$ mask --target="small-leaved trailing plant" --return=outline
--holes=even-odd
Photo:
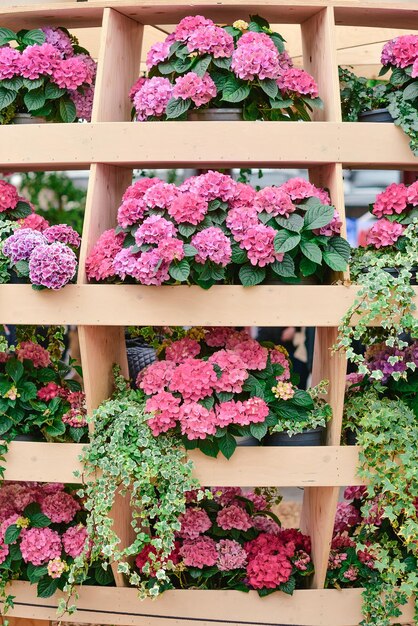
[[[366,587],[363,596],[363,626],[389,626],[401,613],[400,607],[413,597],[418,598],[418,579],[417,575],[418,559],[418,475],[416,469],[418,462],[418,424],[415,413],[399,397],[395,400],[382,396],[382,388],[380,384],[366,390],[359,388],[346,397],[346,411],[351,423],[357,425],[357,435],[360,451],[358,474],[367,484],[361,495],[361,516],[357,507],[343,505],[337,517],[338,526],[345,520],[345,528],[336,528],[341,531],[347,531],[351,526],[360,525],[355,534],[357,558],[370,569],[370,576],[360,581]],[[347,577],[347,567],[343,565],[343,578],[333,571],[328,575],[332,583],[356,580],[358,572],[355,560],[348,566],[353,568]],[[334,540],[334,548],[340,547],[340,554],[331,569],[337,569],[342,565],[341,548],[345,551],[343,544],[337,546]],[[418,601],[414,618],[418,619]],[[347,554],[347,558],[356,558]]]
[[[239,19],[231,26],[218,27],[211,20],[199,15],[184,17],[165,41],[153,45],[147,55],[148,76],[139,79],[131,89],[130,96],[134,105],[133,115],[140,121],[157,120],[187,119],[187,113],[190,109],[243,107],[243,120],[256,120],[309,121],[313,107],[322,107],[317,85],[313,77],[302,69],[292,67],[293,63],[284,46],[284,40],[281,35],[271,30],[268,22],[259,16],[251,16],[249,23]]]
[[[4,616],[13,605],[14,598],[8,591],[8,585],[15,580],[25,580],[37,586],[37,597],[48,598],[58,590],[63,590],[67,584],[72,565],[77,557],[83,553],[88,554],[90,546],[85,523],[87,513],[81,500],[76,494],[73,487],[59,483],[5,482],[0,488],[0,598],[2,621],[5,625]],[[104,585],[114,585],[112,571],[103,569],[104,557],[99,553],[95,562],[90,562],[89,566],[77,580],[77,584]]]
[[[376,81],[358,76],[347,68],[339,67],[340,95],[343,121],[357,122],[361,113],[387,107],[388,103],[386,92],[387,88],[386,81]]]
[[[340,235],[342,222],[338,212],[332,205],[328,192],[301,178],[294,178],[277,187],[269,186],[258,191],[248,184],[236,182],[231,176],[215,171],[189,178],[179,187],[156,178],[142,178],[127,188],[117,214],[117,227],[104,232],[92,248],[86,263],[88,280],[137,283],[148,285],[177,284],[186,283],[208,288],[215,284],[240,284],[248,286],[275,281],[287,283],[300,283],[305,276],[322,283],[329,280],[331,271],[345,271],[350,253],[350,245]]]
[[[154,597],[164,590],[169,580],[168,573],[173,567],[170,557],[174,544],[176,534],[180,529],[179,517],[186,511],[186,492],[199,487],[196,480],[192,478],[192,463],[186,459],[180,436],[170,433],[155,438],[148,424],[149,416],[146,411],[143,391],[132,390],[120,374],[119,368],[115,367],[115,395],[95,410],[91,418],[95,426],[90,436],[90,446],[84,449],[82,459],[84,464],[83,477],[84,482],[79,494],[87,511],[86,527],[91,543],[90,555],[84,554],[75,559],[70,569],[66,588],[67,598],[60,603],[60,613],[72,613],[76,608],[70,605],[71,599],[77,595],[75,587],[77,580],[87,572],[90,561],[95,562],[102,555],[111,563],[117,563],[119,573],[125,574],[130,584],[137,588],[141,598]],[[119,546],[121,540],[113,526],[110,514],[117,497],[128,499],[132,517],[130,522],[135,534],[135,538],[129,546]],[[148,576],[139,574],[133,566],[133,558],[146,547],[159,557],[155,561],[156,576],[150,582]],[[152,527],[154,534],[149,533]]]
[[[376,201],[371,209],[372,214],[378,218],[368,233],[365,248],[361,247],[354,251],[350,267],[352,277],[359,288],[355,301],[345,315],[340,326],[336,348],[345,350],[349,359],[357,364],[361,374],[369,374],[364,354],[356,348],[356,342],[366,345],[370,351],[374,344],[380,344],[383,340],[388,348],[398,350],[399,354],[391,354],[391,361],[396,362],[402,358],[402,352],[408,345],[407,337],[418,338],[418,321],[414,314],[416,307],[414,303],[415,292],[410,282],[416,282],[418,259],[418,181],[408,187],[403,184],[393,184],[376,197]],[[383,375],[377,367],[371,374],[372,378],[380,379]],[[405,375],[398,368],[392,374],[395,379]],[[414,370],[413,364],[407,361],[407,368]],[[373,328],[373,324],[377,324],[381,329]]]
[[[53,122],[72,122],[83,119],[88,121],[91,116],[96,70],[96,63],[85,49],[79,46],[78,40],[62,27],[44,27],[40,29],[14,31],[3,27],[0,31],[0,124],[12,124],[16,115],[26,113]]]
[[[261,597],[277,591],[292,595],[295,589],[305,588],[307,579],[313,572],[310,538],[294,528],[282,529],[279,520],[272,509],[279,498],[274,489],[243,490],[238,487],[214,487],[210,491],[196,490],[187,494],[186,510],[179,518],[180,526],[170,556],[174,568],[169,573],[167,588],[192,589],[237,590],[245,592],[256,590]],[[146,575],[150,583],[156,578],[156,565],[160,557],[149,544],[135,558],[136,567],[141,576]]]
[[[146,409],[149,415],[148,423],[156,438],[170,431],[180,436],[185,447],[190,450],[197,448],[209,456],[216,457],[220,451],[229,460],[237,447],[237,437],[251,436],[262,442],[269,430],[285,431],[290,435],[318,425],[324,425],[331,415],[331,408],[317,396],[324,392],[325,383],[309,392],[297,388],[298,376],[292,373],[288,354],[284,348],[268,342],[259,342],[251,337],[248,330],[221,328],[190,328],[181,339],[175,329],[165,337],[162,328],[159,336],[160,348],[157,352],[157,360],[139,373],[135,384],[146,393]],[[150,328],[143,336],[152,341],[154,330]]]
[[[9,347],[0,353],[0,436],[4,442],[3,455],[7,449],[7,444],[17,437],[28,436],[43,441],[66,442],[70,441],[79,442],[86,440],[87,434],[85,399],[79,382],[68,377],[74,368],[81,376],[81,369],[71,361],[69,365],[60,360],[62,353],[63,328],[50,326],[43,335],[35,334],[33,328],[19,328],[17,345]]]
[[[30,202],[20,196],[16,188],[7,181],[0,180],[0,283],[7,283],[17,278],[22,282],[30,282],[33,288],[39,290],[47,288],[58,290],[74,279],[78,264],[76,252],[80,245],[81,241],[79,234],[70,226],[66,224],[50,225],[48,221],[40,215],[34,212],[34,207]]]

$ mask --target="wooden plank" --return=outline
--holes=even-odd
[[[79,589],[78,611],[69,618],[73,622],[135,626],[166,626],[171,623],[177,626],[189,626],[194,623],[200,626],[231,625],[246,625],[274,626],[280,618],[280,624],[306,626],[351,626],[361,621],[361,589],[329,590],[298,590],[291,596],[278,592],[261,599],[256,592],[183,590],[167,591],[158,599],[139,602],[136,589],[100,587],[83,587]],[[59,593],[48,599],[36,598],[36,587],[24,582],[13,582],[9,591],[15,596],[14,607],[10,612],[10,616],[40,619],[54,619]],[[411,600],[405,607],[401,607],[402,614],[396,621],[403,624],[413,621],[413,604]]]
[[[63,324],[108,326],[147,325],[151,324],[163,326],[171,325],[234,326],[283,326],[292,325],[332,327],[337,325],[356,298],[357,287],[334,286],[290,285],[274,286],[266,285],[247,288],[239,286],[215,286],[206,292],[197,286],[176,286],[154,287],[135,285],[69,285],[57,292],[32,290],[31,285],[1,285],[0,290],[0,323],[13,324]],[[415,288],[415,304],[418,304],[418,288]]]
[[[337,486],[358,485],[363,483],[356,473],[359,461],[359,448],[354,446],[329,446],[325,447],[270,447],[238,448],[229,461],[220,455],[215,459],[205,456],[199,451],[189,451],[188,456],[194,463],[194,476],[205,486],[238,486],[245,487],[280,486],[284,487]],[[16,481],[32,480],[42,482],[51,482],[55,481],[67,483],[76,482],[82,479],[75,479],[73,471],[82,471],[82,465],[79,460],[83,448],[87,448],[89,444],[72,444],[29,442],[12,442],[8,451],[5,479]]]
[[[252,122],[149,122],[145,123],[109,122],[100,124],[74,124],[10,125],[0,127],[0,169],[26,170],[43,169],[77,169],[89,167],[91,163],[115,164],[123,166],[154,168],[189,167],[228,167],[249,166],[266,167],[303,166],[338,163],[348,167],[415,169],[418,162],[410,150],[407,136],[393,124],[314,122],[310,123],[290,122],[263,122],[256,125]],[[243,142],[237,141],[237,133],[247,139]],[[31,145],[32,149],[28,151],[25,145]]]

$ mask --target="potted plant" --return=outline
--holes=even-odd
[[[59,483],[4,482],[0,489],[0,517],[1,521],[0,544],[0,596],[3,616],[13,605],[13,597],[7,593],[7,585],[15,579],[24,580],[37,585],[37,597],[48,598],[58,590],[63,590],[68,583],[70,569],[75,559],[84,553],[88,565],[85,573],[77,579],[77,584],[108,585],[114,584],[111,568],[103,569],[108,565],[102,554],[93,562],[89,556],[90,547],[85,522],[87,513],[81,500],[72,489]]]
[[[386,81],[380,80],[373,80],[358,76],[346,68],[339,67],[340,93],[343,120],[353,122],[359,121],[380,122],[394,122],[387,109],[388,102],[387,97],[387,86]]]
[[[31,328],[26,330],[18,329],[18,345],[0,353],[0,436],[6,442],[29,439],[64,442],[69,441],[79,442],[87,439],[87,429],[85,399],[78,382],[68,377],[74,367],[79,372],[81,371],[72,361],[68,366],[60,360],[62,348],[62,328],[50,326],[44,335],[34,335]]]
[[[105,231],[90,251],[86,264],[87,277],[91,280],[138,282],[144,285],[178,284],[183,283],[196,284],[206,289],[217,283],[252,285],[277,281],[293,284],[307,278],[322,282],[327,280],[331,271],[342,271],[346,269],[350,251],[349,245],[340,235],[342,222],[337,210],[331,206],[329,193],[300,178],[294,178],[277,187],[271,186],[257,191],[248,184],[236,182],[232,177],[215,171],[189,178],[179,187],[154,178],[141,178],[126,189],[117,215],[118,227]]]
[[[130,94],[134,107],[133,114],[138,121],[153,120],[189,119],[196,120],[256,120],[309,121],[312,107],[322,106],[315,79],[302,69],[294,68],[292,61],[285,49],[283,37],[271,30],[268,22],[259,16],[251,16],[250,21],[238,20],[231,26],[218,27],[209,19],[198,15],[183,18],[166,40],[153,45],[147,55],[148,75],[139,79],[132,88]]]
[[[330,414],[330,407],[318,399],[315,404],[312,397],[324,391],[324,385],[310,393],[296,388],[297,377],[292,375],[290,362],[284,348],[252,339],[246,330],[238,331],[231,328],[191,329],[180,339],[164,342],[157,361],[140,372],[136,384],[146,395],[146,409],[151,417],[148,423],[155,437],[167,432],[179,433],[187,450],[198,448],[205,454],[216,457],[219,451],[227,458],[231,457],[237,446],[237,438],[251,436],[259,441],[268,442],[265,438],[269,430],[289,430],[291,434],[304,432],[305,438],[310,436],[309,428],[322,426]],[[308,445],[321,445],[319,440]]]
[[[73,122],[77,120],[90,120],[93,99],[96,63],[85,49],[79,46],[77,39],[62,27],[44,27],[40,29],[29,30],[23,29],[16,33],[8,28],[0,28],[0,124],[21,123],[39,123],[44,121],[57,122]]]
[[[167,588],[192,589],[226,589],[247,592],[253,588],[261,596],[266,596],[278,590],[291,595],[295,589],[305,588],[308,578],[313,572],[310,538],[294,528],[282,529],[279,520],[272,510],[272,505],[279,500],[272,489],[243,490],[235,487],[223,487],[210,490],[203,489],[188,493],[185,512],[179,518],[179,527],[170,557],[171,563],[168,573]],[[156,581],[156,564],[162,562],[159,553],[148,543],[136,557],[136,565],[139,576],[151,585]]]
[[[63,287],[75,277],[78,262],[76,252],[80,245],[81,241],[79,234],[70,226],[63,224],[50,226],[47,220],[34,212],[34,206],[24,198],[20,197],[15,187],[6,181],[0,179],[0,283],[17,282],[30,282],[35,290],[47,288],[56,290]]]
[[[346,351],[348,358],[358,365],[360,374],[367,374],[368,370],[364,355],[356,345],[371,346],[384,340],[387,346],[401,351],[406,347],[405,336],[409,334],[413,337],[417,337],[418,323],[413,313],[415,309],[413,300],[415,293],[412,285],[416,284],[418,227],[418,183],[414,183],[408,187],[402,184],[394,184],[378,195],[371,209],[374,216],[378,218],[367,234],[366,247],[353,251],[353,257],[350,265],[352,277],[359,287],[356,299],[345,315],[340,326],[338,340],[335,347]],[[383,320],[383,332],[376,332],[372,326],[378,320]],[[374,380],[380,376],[377,370],[372,373]],[[407,364],[408,369],[413,367]]]

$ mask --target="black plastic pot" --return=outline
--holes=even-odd
[[[412,276],[410,280],[410,284],[413,285],[417,285],[418,283],[418,267],[412,267],[411,270]],[[384,271],[394,277],[398,277],[400,271],[396,268],[386,267],[388,268],[383,268]],[[363,273],[367,273],[369,272],[369,268],[365,267],[361,269]]]
[[[134,339],[126,339],[127,358],[128,362],[129,372],[130,379],[135,383],[137,377],[140,371],[152,363],[156,360],[156,354],[155,349],[151,347],[140,338],[136,338]]]
[[[353,430],[349,428],[348,427],[345,431],[345,440],[347,445],[350,446],[356,446],[357,444],[357,433]]]
[[[361,122],[386,123],[393,123],[393,119],[389,112],[385,107],[381,109],[377,109],[370,111],[365,111],[359,114],[358,121]]]
[[[325,444],[325,438],[326,428],[321,426],[314,429],[310,429],[294,435],[290,437],[287,432],[280,432],[267,435],[264,440],[264,445],[269,446],[320,446]]]
[[[42,434],[37,435],[33,434],[22,434],[14,437],[13,441],[28,442],[34,442],[45,441],[44,436],[43,438]]]
[[[188,112],[187,117],[188,121],[242,121],[243,117],[243,112],[242,108],[209,108],[207,109],[195,109]]]
[[[239,436],[235,437],[237,444],[238,447],[252,447],[259,446],[260,444],[259,440],[258,440],[254,437],[250,435],[246,436]]]

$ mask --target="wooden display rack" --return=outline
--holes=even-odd
[[[0,9],[0,25],[18,30],[56,24],[71,28],[101,26],[101,42],[92,123],[75,125],[8,126],[0,128],[0,168],[6,170],[69,169],[91,167],[78,280],[58,293],[36,292],[26,285],[0,286],[0,319],[1,323],[32,324],[78,323],[82,363],[89,412],[112,394],[112,364],[117,361],[127,373],[123,325],[316,325],[313,384],[323,378],[330,380],[330,400],[334,417],[328,429],[327,448],[302,448],[238,449],[231,461],[208,459],[198,452],[192,452],[196,475],[204,485],[239,485],[304,486],[302,527],[312,538],[315,573],[311,590],[297,591],[291,598],[279,592],[261,600],[256,594],[231,591],[169,591],[155,601],[138,601],[135,590],[126,588],[121,574],[116,576],[117,588],[84,588],[80,590],[79,610],[70,620],[93,623],[142,625],[235,624],[271,626],[278,623],[311,626],[352,626],[361,620],[361,589],[323,590],[340,486],[361,483],[356,475],[358,448],[340,448],[346,364],[342,355],[331,355],[330,348],[336,339],[338,322],[355,297],[356,288],[340,286],[262,286],[250,288],[217,286],[206,292],[196,287],[159,287],[88,285],[85,274],[85,259],[103,230],[116,226],[116,211],[125,188],[131,183],[133,167],[212,167],[247,166],[268,167],[305,166],[313,183],[329,188],[333,203],[345,219],[342,167],[415,169],[417,164],[404,134],[392,124],[341,123],[335,36],[336,25],[375,26],[407,29],[418,26],[418,11],[411,2],[392,2],[385,7],[380,0],[192,0],[187,3],[177,0],[92,0],[82,3],[72,2]],[[244,18],[258,12],[271,22],[301,24],[304,68],[315,76],[325,105],[312,123],[186,122],[131,124],[128,91],[138,76],[143,25],[174,24],[188,14],[202,14],[222,23]],[[80,468],[78,444],[13,443],[9,448],[6,480],[74,481],[72,472]],[[35,620],[54,620],[57,598],[37,599],[35,588],[24,582],[14,582],[11,590],[16,602],[10,616]],[[123,501],[114,513],[115,526],[128,541],[129,511]],[[412,621],[412,605],[406,606],[400,622]]]

